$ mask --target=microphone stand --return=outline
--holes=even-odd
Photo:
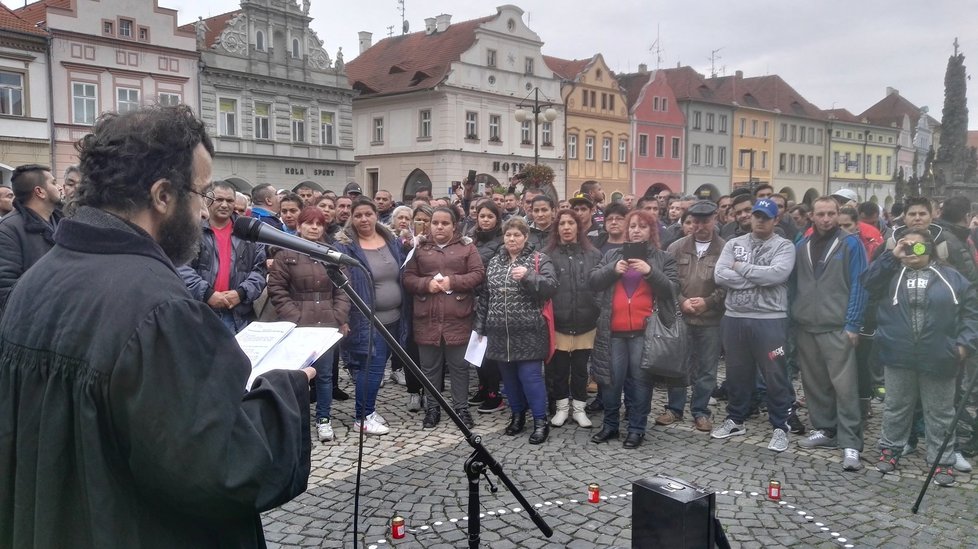
[[[495,493],[499,490],[492,482],[486,470],[495,474],[521,505],[541,532],[548,538],[553,535],[553,530],[527,501],[520,491],[504,472],[502,467],[482,444],[482,437],[470,430],[429,379],[421,372],[419,367],[410,357],[398,341],[370,311],[369,307],[351,286],[349,278],[335,264],[327,263],[326,268],[327,273],[334,286],[344,292],[359,311],[368,318],[393,351],[417,378],[425,389],[427,397],[435,399],[461,432],[473,451],[465,461],[463,469],[467,477],[468,491],[468,517],[469,549],[479,548],[481,527],[480,516],[480,476],[484,476],[490,487],[490,492]]]

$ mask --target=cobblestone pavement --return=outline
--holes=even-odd
[[[917,516],[909,512],[927,472],[921,450],[901,460],[899,472],[883,476],[874,469],[882,403],[873,402],[874,415],[866,429],[863,471],[842,472],[840,450],[800,450],[793,434],[789,450],[779,455],[766,449],[771,432],[764,413],[748,422],[748,435],[719,441],[693,429],[690,417],[667,427],[651,425],[644,444],[638,450],[624,450],[619,443],[597,445],[588,440],[593,431],[572,425],[552,429],[550,439],[539,447],[527,444],[528,432],[513,438],[501,434],[509,413],[473,414],[486,446],[555,532],[550,539],[542,535],[503,486],[493,495],[483,481],[482,546],[495,549],[629,547],[632,522],[631,482],[659,474],[677,477],[717,492],[717,513],[734,548],[798,547],[978,547],[978,479],[959,472],[957,487],[944,488],[932,485]],[[467,483],[461,466],[471,449],[451,422],[444,419],[435,430],[421,431],[422,414],[406,411],[406,390],[389,382],[381,389],[378,410],[390,423],[391,434],[365,439],[360,505],[359,542],[354,543],[352,524],[358,438],[351,430],[353,401],[334,402],[335,442],[314,443],[309,490],[291,502],[263,516],[269,547],[451,548],[467,547]],[[408,534],[403,540],[387,540],[388,520],[396,514],[406,518]],[[599,482],[604,500],[598,504],[586,503],[586,484]],[[779,504],[765,498],[770,479],[782,482],[783,498]],[[652,417],[661,412],[666,391],[655,390]],[[724,418],[723,402],[713,408],[715,420]],[[597,428],[601,414],[593,414]],[[348,380],[340,382],[351,393]],[[799,415],[808,423],[804,408]]]

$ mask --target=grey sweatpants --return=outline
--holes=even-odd
[[[449,346],[443,343],[439,345],[418,345],[420,364],[420,368],[423,374],[437,386],[442,377],[443,364],[447,365],[451,385],[452,403],[454,409],[468,408],[469,369],[470,368],[464,358],[466,345]],[[428,398],[426,407],[436,409],[440,404],[433,398]]]
[[[939,377],[932,374],[912,369],[890,367],[886,366],[884,375],[886,395],[882,426],[882,432],[879,444],[881,449],[890,449],[895,455],[899,455],[908,440],[912,424],[915,405],[919,396],[924,416],[927,462],[934,463],[941,445],[954,416],[955,377]],[[936,462],[940,465],[953,465],[955,444],[948,445],[942,457]]]
[[[800,369],[809,415],[814,429],[820,429],[835,432],[840,447],[863,451],[863,428],[858,391],[858,372],[854,348],[843,330],[820,333],[805,332],[802,328],[795,331]]]

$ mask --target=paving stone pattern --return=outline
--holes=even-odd
[[[668,427],[654,426],[651,417],[645,442],[638,450],[624,450],[619,443],[596,445],[588,439],[594,431],[571,425],[552,429],[550,439],[539,447],[527,444],[528,432],[513,438],[501,434],[509,413],[472,414],[486,446],[554,530],[554,536],[545,539],[501,483],[495,495],[482,482],[482,546],[495,549],[568,547],[573,549],[630,547],[631,523],[649,518],[632,516],[631,482],[659,474],[677,477],[717,492],[717,513],[734,548],[802,547],[978,547],[978,479],[959,472],[957,487],[944,488],[932,485],[917,516],[909,512],[927,472],[922,449],[901,460],[899,472],[883,476],[874,467],[883,404],[873,402],[874,416],[867,425],[862,472],[842,472],[840,450],[802,450],[793,434],[789,450],[778,455],[766,449],[771,432],[765,413],[747,422],[748,435],[718,441],[693,429],[690,416]],[[352,526],[358,438],[351,430],[353,401],[334,402],[335,442],[314,443],[309,489],[290,503],[263,515],[269,547],[448,548],[467,547],[467,485],[462,466],[471,449],[451,422],[444,420],[435,430],[421,430],[422,413],[407,412],[405,389],[389,382],[381,389],[377,410],[390,422],[391,434],[365,439],[358,540],[354,540]],[[393,515],[405,517],[408,534],[403,540],[389,540],[388,522]],[[587,504],[587,483],[599,482],[604,499],[599,504]],[[783,496],[781,503],[766,499],[769,480],[781,481]],[[663,410],[665,391],[654,390],[653,417]],[[723,420],[724,402],[713,408],[715,421]],[[352,392],[344,372],[341,386]],[[597,429],[602,415],[592,414]],[[799,415],[808,423],[804,408]]]

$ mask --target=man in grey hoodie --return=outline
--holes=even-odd
[[[751,233],[731,239],[726,243],[715,268],[715,282],[727,290],[724,316],[720,323],[725,351],[728,394],[727,419],[710,434],[714,439],[746,434],[745,421],[749,414],[756,373],[759,367],[767,386],[768,416],[774,431],[768,448],[779,453],[787,449],[789,428],[787,422],[794,395],[785,366],[785,347],[788,323],[788,280],[795,263],[795,249],[791,242],[774,233],[778,209],[775,203],[767,199],[758,199],[751,209]]]

